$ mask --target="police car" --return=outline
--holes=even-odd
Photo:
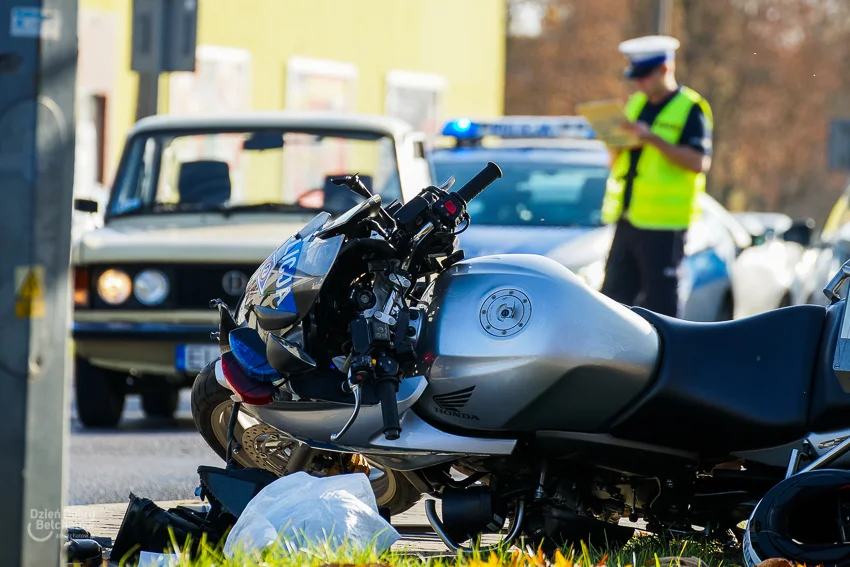
[[[467,257],[506,253],[529,253],[547,256],[569,268],[593,288],[600,289],[604,278],[605,261],[613,236],[613,226],[601,224],[601,209],[609,168],[609,153],[583,117],[531,117],[513,116],[491,121],[480,121],[463,118],[445,123],[439,146],[428,155],[437,180],[441,182],[454,175],[458,187],[469,180],[490,160],[502,167],[503,176],[469,204],[469,211],[473,220],[471,227],[458,237]],[[737,254],[751,244],[748,235],[717,201],[704,194],[700,198],[704,214],[689,229],[686,242],[686,256],[680,268],[680,317],[696,321],[731,320],[734,307],[731,276]]]

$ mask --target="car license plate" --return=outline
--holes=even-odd
[[[221,353],[219,345],[179,345],[176,350],[175,365],[178,370],[193,371],[199,371],[210,362],[216,359]]]

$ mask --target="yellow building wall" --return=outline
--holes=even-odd
[[[254,109],[285,108],[287,63],[293,55],[354,64],[357,68],[357,111],[371,113],[384,113],[386,76],[393,69],[442,75],[448,82],[442,111],[445,117],[458,115],[493,116],[503,113],[506,0],[199,0],[198,44],[245,49],[251,53],[251,101]],[[132,0],[80,0],[81,14],[92,13],[103,14],[115,22],[122,41],[114,47],[114,85],[108,101],[106,166],[108,181],[112,177],[127,131],[135,120],[137,77],[130,69]],[[80,29],[81,58],[86,49],[98,49],[92,31]],[[169,77],[165,76],[161,82],[160,113],[168,112]]]

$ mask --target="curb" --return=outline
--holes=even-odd
[[[67,527],[77,527],[85,529],[94,537],[110,538],[114,540],[119,530],[130,501],[123,503],[114,503],[65,506],[64,516]],[[448,551],[427,523],[424,510],[424,501],[421,501],[408,511],[393,518],[392,523],[399,531],[402,538],[392,548],[399,551],[434,553],[438,552],[443,553]],[[163,509],[169,509],[181,504],[199,504],[203,502],[198,499],[185,499],[173,501],[154,501],[156,505]],[[436,508],[441,512],[439,500]]]

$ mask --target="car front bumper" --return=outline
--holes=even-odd
[[[95,314],[87,313],[81,316],[75,316],[72,332],[76,354],[95,366],[110,370],[136,375],[154,374],[160,376],[183,377],[194,377],[201,368],[218,354],[219,346],[210,336],[219,329],[206,312],[200,316],[188,317],[196,320],[179,322],[180,317],[172,317],[172,321],[149,321],[115,320],[114,316],[106,320],[94,320]]]

